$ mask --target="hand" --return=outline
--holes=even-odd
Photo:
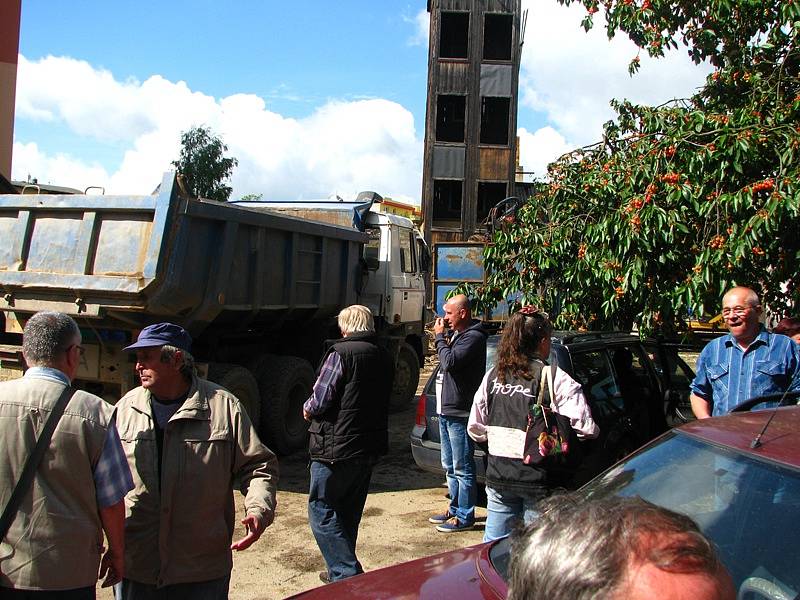
[[[98,579],[104,579],[101,587],[106,588],[121,582],[124,575],[124,556],[116,556],[110,548],[103,556],[101,560]]]
[[[434,324],[434,332],[436,335],[444,333],[446,328],[445,321],[443,317],[437,317]]]
[[[312,420],[312,416],[309,412],[304,409],[303,410],[303,419],[309,422]]]
[[[273,517],[271,514],[267,515],[261,515],[249,514],[241,522],[244,526],[247,533],[243,538],[238,541],[234,542],[230,545],[231,550],[241,551],[246,549],[259,539],[266,527],[271,524]]]

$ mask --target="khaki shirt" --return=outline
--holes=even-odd
[[[22,589],[61,590],[94,586],[97,578],[103,535],[97,502],[93,471],[100,457],[114,411],[111,405],[88,392],[76,391],[65,409],[39,467],[30,490],[23,501],[8,533],[0,545],[0,585]],[[63,384],[45,379],[25,377],[0,384],[0,437],[3,447],[0,463],[0,507],[5,507],[27,459],[64,388]]]
[[[234,482],[245,496],[244,504],[247,514],[266,515],[270,521],[275,511],[278,466],[276,457],[259,439],[242,405],[231,393],[216,384],[194,377],[186,400],[169,421],[164,431],[161,482],[158,477],[156,434],[150,393],[141,387],[132,390],[117,403],[117,428],[134,478],[134,488],[126,497],[126,578],[139,582],[158,586],[215,579],[227,575],[232,569],[231,544],[235,515],[232,491]]]

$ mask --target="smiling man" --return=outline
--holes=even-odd
[[[244,550],[254,543],[273,520],[278,473],[276,456],[261,443],[242,405],[228,390],[196,376],[189,333],[172,323],[160,323],[143,328],[136,342],[124,349],[136,353],[136,370],[142,385],[126,394],[117,405],[117,426],[134,479],[134,489],[126,496],[126,574],[116,597],[125,600],[221,600],[227,599],[232,563],[232,550]],[[246,536],[232,544],[235,512],[232,491],[235,482],[244,496]]]
[[[710,342],[702,351],[697,361],[696,376],[691,386],[691,401],[693,412],[698,419],[725,414],[742,402],[756,396],[800,389],[800,347],[786,336],[768,332],[759,320],[762,310],[758,296],[752,289],[745,287],[734,287],[723,296],[722,315],[729,329],[729,333]]]

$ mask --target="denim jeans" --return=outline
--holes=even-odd
[[[368,491],[374,460],[365,458],[356,458],[334,463],[312,461],[310,467],[311,476],[308,505],[308,516],[313,535],[326,563],[329,580],[335,581],[363,573],[363,568],[356,556],[356,545],[359,527]]]
[[[519,493],[505,490],[498,490],[486,485],[487,503],[487,516],[484,533],[483,541],[488,542],[508,535],[521,522],[527,525],[539,516],[536,507],[540,500],[546,496],[546,489],[542,488],[540,492],[534,491],[523,495]]]
[[[159,588],[154,585],[141,583],[123,578],[121,583],[114,586],[115,600],[227,600],[229,591],[230,575],[217,579],[199,582],[191,582],[168,585]]]
[[[442,466],[445,471],[450,499],[449,514],[457,517],[461,523],[473,524],[476,498],[476,489],[474,451],[474,443],[467,433],[467,417],[451,417],[439,415]]]

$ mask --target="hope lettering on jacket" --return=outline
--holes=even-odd
[[[530,388],[520,384],[500,383],[496,377],[492,381],[492,394],[497,393],[505,395],[510,395],[520,393],[528,397],[533,397],[530,391]]]

